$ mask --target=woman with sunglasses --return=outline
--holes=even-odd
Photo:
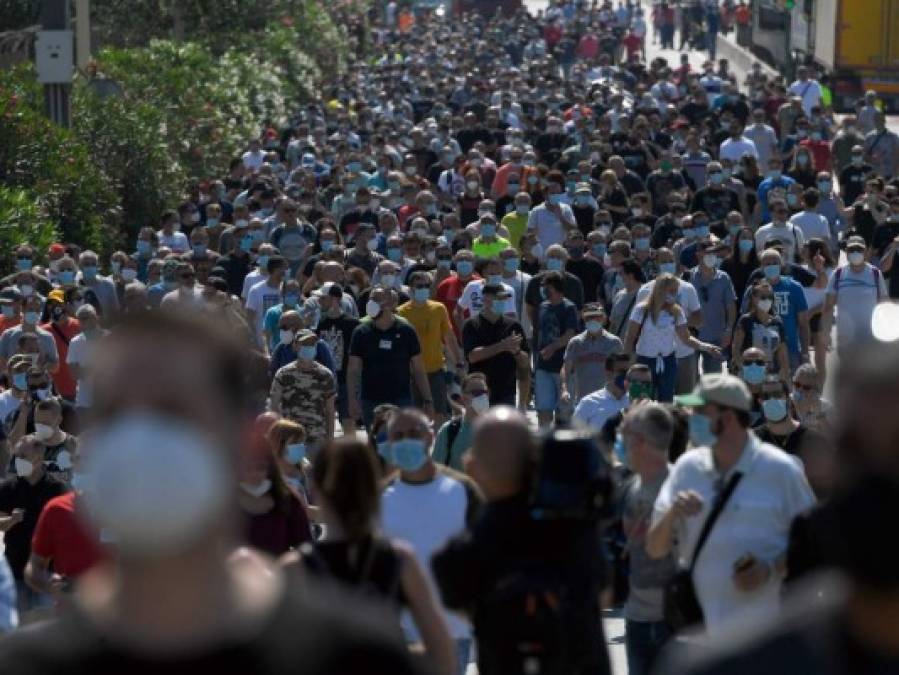
[[[749,311],[737,321],[733,337],[734,365],[743,369],[742,356],[744,351],[752,346],[762,350],[766,356],[766,370],[770,373],[779,373],[781,378],[787,383],[790,373],[783,321],[774,310],[775,306],[775,294],[770,284],[764,280],[754,286],[750,295]]]

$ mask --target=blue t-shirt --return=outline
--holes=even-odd
[[[782,176],[775,181],[771,178],[765,178],[759,185],[757,192],[759,203],[761,210],[761,220],[762,224],[770,222],[771,218],[768,209],[768,193],[775,188],[781,188],[786,189],[796,182],[793,178],[786,176]]]
[[[774,296],[774,313],[782,319],[784,327],[785,340],[789,353],[796,355],[800,354],[800,346],[798,328],[798,314],[808,310],[808,306],[802,286],[790,277],[780,277],[778,283],[773,286]],[[743,300],[743,308],[748,307],[749,297],[753,287],[747,287]]]
[[[280,335],[279,324],[282,314],[286,311],[299,311],[301,306],[286,307],[282,302],[268,309],[264,315],[263,324],[263,330],[268,331],[271,337],[269,344],[269,349],[270,353],[274,352],[280,341]]]

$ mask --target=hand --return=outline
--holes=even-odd
[[[772,570],[769,564],[760,560],[751,554],[746,554],[735,562],[734,567],[733,579],[736,586],[740,591],[749,592],[756,590],[767,582],[771,575]]]
[[[13,525],[20,523],[24,520],[24,516],[25,512],[23,508],[16,508],[11,511],[10,518]]]
[[[67,593],[69,582],[64,576],[54,573],[51,577],[48,586],[49,592],[53,595],[59,595]]]
[[[358,420],[362,418],[361,410],[359,404],[352,400],[348,404],[348,409],[349,417],[353,420]]]
[[[732,333],[728,331],[722,336],[721,341],[721,348],[724,349],[728,348],[730,346],[732,339]]]
[[[720,358],[722,354],[722,349],[717,346],[709,344],[704,344],[703,351],[712,355]]]
[[[556,350],[551,346],[553,345],[549,345],[540,350],[540,357],[545,360],[551,359]]]
[[[702,510],[703,504],[703,498],[695,491],[690,490],[679,492],[676,496],[672,510],[676,517],[691,517],[696,515]]]
[[[429,418],[434,419],[435,415],[435,411],[433,401],[424,401],[422,405],[422,409]]]
[[[567,404],[571,401],[571,397],[569,392],[566,388],[566,390],[563,390],[560,394],[560,399],[561,403],[566,404]]]

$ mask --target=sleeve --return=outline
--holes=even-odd
[[[246,308],[255,312],[257,312],[261,309],[262,293],[257,291],[255,286],[250,289],[246,297]]]
[[[735,291],[731,277],[727,274],[727,283],[725,291],[725,298],[727,302],[731,303],[735,303],[737,298],[736,297]]]
[[[675,318],[676,326],[682,326],[687,324],[687,319],[685,314],[682,307]]]
[[[826,294],[829,296],[837,294],[836,287],[836,283],[839,275],[835,270],[834,273],[830,275],[827,286],[826,290]]]
[[[447,446],[448,426],[453,422],[449,421],[443,424],[438,431],[434,443],[434,449],[432,455],[433,460],[438,463],[443,465],[447,465],[449,461],[449,454]]]
[[[885,281],[883,272],[875,272],[876,277],[879,288],[879,296],[881,300],[888,297],[888,290]]]
[[[471,352],[480,345],[478,344],[476,331],[471,320],[465,322],[462,329],[462,347],[467,360]]]
[[[281,414],[281,402],[283,395],[283,387],[278,373],[276,372],[271,384],[269,396],[269,410],[276,413]]]
[[[691,284],[687,284],[685,290],[686,303],[684,309],[689,314],[702,310],[699,300],[698,293],[695,287]]]
[[[0,634],[11,633],[18,627],[19,619],[16,604],[16,588],[13,576],[5,557],[0,562]]]
[[[44,335],[40,337],[43,344],[43,348],[46,353],[47,359],[50,362],[56,364],[59,362],[59,356],[55,341],[52,335]]]
[[[675,497],[682,489],[680,485],[680,476],[681,472],[678,468],[682,465],[678,462],[673,468],[667,479],[664,482],[654,503],[652,514],[652,525],[655,525],[673,505]]]
[[[525,292],[525,302],[527,305],[534,306],[539,305],[540,301],[540,277],[536,274],[528,282]]]
[[[45,505],[40,514],[32,537],[31,548],[32,553],[44,558],[53,559],[55,551],[54,545],[54,534],[58,528],[58,516],[61,510],[51,501]]]
[[[471,306],[471,301],[473,290],[472,286],[477,281],[470,281],[465,287],[461,296],[458,301],[458,306],[465,310],[470,310]]]
[[[521,335],[520,349],[526,353],[530,353],[530,347],[528,339],[523,328],[519,322],[515,322],[510,330],[510,334]]]
[[[421,345],[416,331],[411,325],[407,324],[405,327],[409,348],[409,357],[415,357],[421,353]]]
[[[349,354],[356,357],[363,358],[364,340],[362,332],[363,327],[360,323],[353,331],[350,341]]]
[[[537,225],[537,211],[533,209],[529,212],[527,224],[527,229],[530,230],[536,229]]]
[[[82,358],[82,347],[83,341],[76,336],[70,343],[68,352],[67,353],[66,363],[69,365],[80,365]]]
[[[266,312],[263,322],[263,330],[276,337],[276,343],[277,341],[277,337],[279,333],[278,324],[280,320],[280,314],[277,309],[277,307],[271,307]]]
[[[577,307],[573,303],[566,306],[565,317],[565,331],[570,330],[577,332],[579,324]]]
[[[453,331],[445,305],[439,304],[440,309],[439,311],[440,317],[439,321],[440,323],[440,327],[441,335],[444,336],[453,332]]]
[[[332,376],[336,371],[336,369],[333,354],[327,343],[320,339],[317,343],[316,359],[332,373]]]
[[[791,285],[792,302],[796,305],[797,312],[803,312],[808,310],[808,304],[804,293],[801,286],[794,281]]]
[[[563,357],[563,361],[568,362],[572,359],[576,358],[577,356],[576,352],[579,350],[580,341],[576,339],[575,340],[576,336],[570,340],[565,347]]]
[[[639,323],[643,321],[646,309],[644,304],[636,304],[630,314],[629,321]]]

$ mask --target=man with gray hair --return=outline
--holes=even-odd
[[[98,276],[98,257],[96,253],[90,250],[84,250],[79,257],[79,264],[81,272],[81,284],[94,292],[100,304],[100,308],[103,315],[107,319],[117,312],[119,308],[118,297],[114,282],[110,278]]]
[[[671,635],[663,614],[663,589],[676,571],[675,561],[670,553],[659,559],[652,559],[646,554],[645,539],[656,498],[669,473],[668,452],[674,432],[674,420],[667,407],[655,402],[645,401],[633,405],[626,413],[618,431],[626,462],[635,473],[623,488],[622,503],[623,530],[626,536],[629,565],[629,593],[624,608],[626,624],[626,649],[629,675],[643,675],[651,672],[658,654]]]
[[[71,340],[66,360],[71,375],[77,384],[75,400],[75,405],[80,417],[86,413],[91,404],[90,388],[86,382],[90,372],[90,360],[96,358],[97,343],[107,333],[101,327],[95,308],[88,304],[84,304],[76,312],[76,316],[81,326],[81,332]]]

